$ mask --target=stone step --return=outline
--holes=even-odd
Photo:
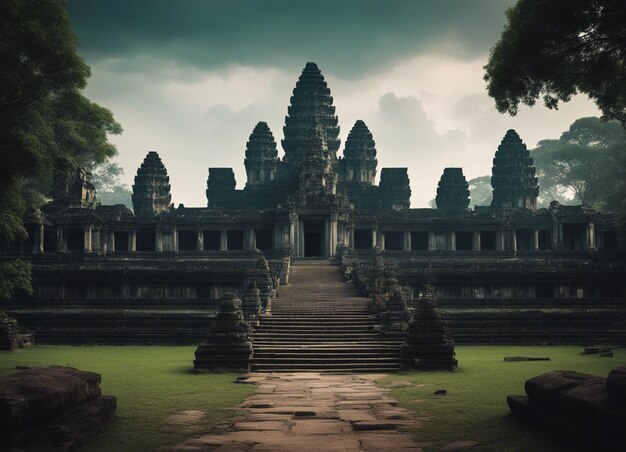
[[[279,371],[283,372],[314,371],[355,372],[389,372],[398,371],[401,365],[400,362],[392,362],[378,363],[375,361],[370,362],[354,363],[347,362],[339,363],[298,363],[275,361],[264,363],[252,362],[252,371]]]
[[[375,330],[381,325],[369,324],[364,325],[356,324],[358,325],[350,324],[331,324],[327,323],[315,324],[301,324],[297,325],[291,324],[267,324],[263,323],[256,328],[256,332],[269,332],[273,331],[280,332],[293,332],[332,331],[342,331],[346,332],[350,331],[359,332],[366,332]]]

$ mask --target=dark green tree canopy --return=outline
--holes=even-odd
[[[552,199],[560,201],[588,204],[600,210],[615,211],[626,211],[626,131],[618,121],[605,122],[595,117],[577,119],[561,136],[558,140],[541,140],[535,149],[531,151],[538,174],[542,200],[545,204]]]
[[[495,99],[497,110],[513,115],[517,113],[520,102],[532,106],[540,96],[547,107],[556,109],[560,101],[567,102],[578,92],[588,95],[598,106],[603,114],[603,119],[616,119],[626,126],[626,2],[622,0],[519,0],[517,4],[506,12],[508,20],[500,39],[491,51],[484,78],[487,82],[489,95]]]
[[[54,169],[69,170],[79,165],[91,169],[109,160],[117,151],[107,140],[108,135],[122,132],[110,111],[90,101],[81,93],[91,72],[77,52],[77,41],[63,0],[2,0],[0,6],[0,114],[0,241],[14,240],[27,235],[22,222],[23,211],[47,195]],[[28,264],[15,260],[0,262],[0,297],[7,296],[16,288],[29,289]]]

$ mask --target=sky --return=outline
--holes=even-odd
[[[125,132],[110,139],[120,151],[115,161],[124,168],[123,182],[131,185],[137,169],[149,150],[157,150],[170,175],[173,203],[189,206],[206,206],[205,190],[209,167],[234,167],[238,188],[245,186],[244,155],[247,139],[258,120],[267,122],[279,146],[292,90],[307,61],[317,62],[330,88],[341,128],[341,156],[347,135],[356,120],[363,119],[372,133],[377,147],[378,175],[382,167],[408,167],[412,190],[412,207],[426,207],[435,196],[438,181],[445,167],[462,167],[467,179],[490,174],[493,155],[507,129],[515,128],[530,149],[543,139],[556,138],[578,117],[600,115],[593,102],[580,95],[554,112],[540,105],[521,108],[516,118],[496,112],[494,101],[487,96],[483,67],[505,24],[505,11],[515,0],[406,0],[227,1],[187,0],[183,2],[156,0],[70,0],[68,8],[79,43],[79,51],[93,71],[85,95],[111,110]]]

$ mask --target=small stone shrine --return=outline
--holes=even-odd
[[[252,356],[252,345],[248,338],[251,329],[249,324],[245,321],[241,306],[241,301],[232,293],[227,293],[221,298],[217,314],[211,325],[204,341],[199,344],[195,354],[194,367],[196,371],[203,370],[217,371],[222,370],[248,370],[250,366],[250,360]]]
[[[418,301],[413,317],[409,323],[407,337],[401,349],[405,367],[423,370],[454,370],[458,364],[455,358],[454,345],[449,330],[438,309],[431,285],[426,285]]]

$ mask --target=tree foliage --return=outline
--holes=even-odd
[[[107,135],[121,132],[121,127],[114,120],[110,111],[86,99],[82,93],[90,73],[89,68],[78,54],[76,38],[72,31],[70,20],[63,0],[3,0],[0,4],[0,115],[0,216],[0,241],[27,236],[20,218],[27,207],[47,194],[54,168],[69,170],[77,165],[91,167],[103,163],[116,154],[116,148],[107,141]],[[0,267],[0,281],[23,280],[19,274],[27,269],[26,264],[13,262]],[[6,295],[6,291],[0,291],[0,296]]]
[[[491,175],[485,175],[469,180],[468,182],[470,193],[470,205],[472,208],[477,205],[480,206],[490,206],[493,196],[491,182]]]
[[[120,182],[120,178],[124,173],[123,168],[115,162],[108,162],[99,166],[93,174],[92,180],[96,188],[100,204],[110,205],[123,204],[132,209],[131,197],[132,193],[129,189],[127,185]]]
[[[532,107],[541,95],[544,103],[548,108],[556,109],[560,101],[567,102],[578,92],[588,95],[598,106],[603,114],[603,119],[616,119],[626,126],[626,2],[619,0],[519,0],[517,4],[507,11],[507,22],[500,39],[491,51],[484,78],[487,82],[489,95],[495,99],[497,110],[513,115],[517,113],[520,102]]]
[[[616,211],[626,211],[626,130],[616,121],[605,122],[595,117],[577,119],[558,140],[544,140],[539,142],[537,148],[531,151],[537,170],[542,197],[548,196],[560,201],[564,198],[591,205],[601,210]]]

